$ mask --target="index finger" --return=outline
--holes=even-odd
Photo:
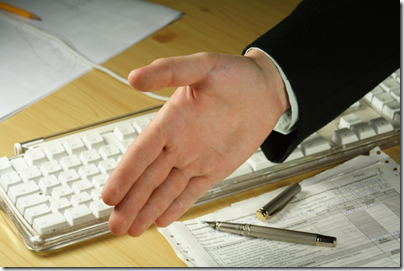
[[[102,198],[105,203],[112,206],[117,205],[123,198],[132,186],[145,170],[158,156],[160,154],[166,143],[164,138],[155,122],[151,122],[132,143],[117,166],[109,177],[102,191]]]

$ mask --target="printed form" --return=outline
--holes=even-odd
[[[400,168],[396,163],[375,162],[374,164],[347,174],[306,187],[279,213],[269,222],[262,222],[255,217],[255,211],[264,205],[284,188],[268,193],[256,198],[241,202],[208,215],[196,219],[183,222],[175,222],[168,227],[159,229],[172,246],[178,255],[188,266],[255,267],[400,267]],[[248,237],[216,231],[202,221],[222,221],[262,225],[315,233],[337,237],[337,244],[336,248],[320,247]]]

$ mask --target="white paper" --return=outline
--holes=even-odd
[[[381,147],[376,147],[370,151],[370,155],[367,156],[363,155],[358,156],[341,164],[321,173],[314,176],[310,178],[303,180],[300,184],[303,189],[311,185],[330,180],[339,177],[343,175],[374,164],[378,162],[383,162],[392,169],[396,166],[396,162],[392,159],[379,148]]]
[[[166,228],[158,228],[182,260],[189,266],[206,267],[210,266],[233,267],[349,267],[400,267],[400,168],[384,162],[377,162],[367,167],[336,178],[306,187],[275,217],[268,223],[259,221],[255,216],[256,211],[282,190],[273,191],[263,196],[238,204],[199,218],[182,222],[175,222]],[[337,237],[337,246],[333,248],[312,246],[264,239],[243,237],[239,235],[225,233],[214,230],[202,221],[222,221],[252,224],[298,230]]]
[[[5,0],[4,2],[31,12],[40,17],[41,21],[22,19],[16,15],[11,15],[12,18],[17,18],[58,37],[82,54],[97,64],[102,63],[182,16],[181,12],[162,6],[138,0],[116,0],[112,1],[104,0],[57,0]],[[18,111],[35,102],[89,71],[91,67],[72,55],[64,48],[56,42],[28,28],[21,23],[10,20],[8,12],[0,11],[0,122]]]

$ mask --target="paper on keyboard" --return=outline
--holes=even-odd
[[[175,222],[166,228],[158,228],[173,248],[180,259],[189,266],[205,267],[210,266],[233,267],[258,267],[265,266],[288,267],[337,267],[342,266],[373,267],[400,266],[400,170],[398,165],[387,164],[383,162],[378,162],[371,165],[336,178],[306,187],[269,223],[260,222],[255,216],[256,211],[282,190],[280,189],[201,217],[183,222]],[[216,221],[214,220],[262,225],[318,233],[337,237],[337,248],[318,247],[256,238],[250,238],[216,231],[201,221]]]
[[[24,0],[5,0],[2,1],[31,12],[39,16],[43,21],[21,19],[58,37],[87,57],[98,64],[102,63],[182,16],[181,12],[162,6],[137,0],[118,0],[114,1],[100,0],[95,1],[85,0],[76,1]],[[69,53],[59,44],[25,27],[21,24],[10,21],[5,14],[10,14],[0,10],[0,32],[2,36],[0,40],[0,121],[5,119],[89,71],[91,67],[76,58]]]

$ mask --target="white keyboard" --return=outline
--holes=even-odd
[[[138,112],[103,122],[58,134],[22,143],[15,144],[16,156],[0,158],[0,205],[6,216],[17,229],[28,248],[35,251],[46,251],[55,249],[108,233],[108,220],[113,208],[104,204],[101,198],[101,191],[106,181],[131,143],[151,121],[159,108],[155,108],[148,111]],[[201,204],[248,190],[323,167],[341,162],[359,154],[363,154],[378,145],[383,148],[400,144],[400,70],[398,70],[340,116],[302,142],[284,163],[276,164],[268,161],[263,153],[259,150],[254,154],[232,174],[205,194],[195,205]]]

